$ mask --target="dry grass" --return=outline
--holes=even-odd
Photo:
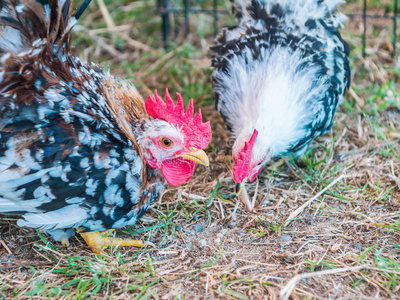
[[[232,193],[233,185],[226,163],[232,141],[220,117],[210,104],[211,97],[209,61],[206,50],[211,41],[206,34],[199,39],[190,37],[201,50],[195,50],[189,43],[165,51],[158,49],[160,43],[156,39],[158,18],[144,17],[154,15],[153,2],[142,1],[130,3],[126,2],[117,9],[117,4],[105,3],[113,13],[106,23],[93,6],[82,22],[84,27],[76,40],[84,56],[110,64],[114,73],[131,79],[145,95],[156,87],[179,91],[187,98],[194,97],[199,105],[203,105],[203,115],[213,123],[214,138],[209,150],[212,166],[208,171],[198,167],[195,178],[179,189],[169,189],[136,227],[126,229],[121,233],[156,243],[155,249],[111,249],[103,257],[92,255],[79,237],[75,237],[67,249],[32,230],[17,227],[13,218],[0,218],[0,299],[40,299],[44,298],[77,299],[280,299],[400,299],[400,114],[399,72],[390,56],[390,26],[382,21],[368,22],[368,58],[361,58],[361,20],[351,20],[343,31],[353,50],[352,55],[353,85],[337,115],[334,130],[314,142],[301,163],[288,158],[286,164],[268,167],[259,178],[255,212],[249,215],[235,198],[226,201],[218,195]],[[255,183],[247,186],[251,196],[257,188]],[[130,28],[133,19],[140,27]],[[290,217],[307,202],[294,218]]]

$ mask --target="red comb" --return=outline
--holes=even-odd
[[[193,99],[191,99],[187,110],[185,113],[183,102],[181,95],[177,93],[178,100],[176,106],[175,106],[173,101],[168,92],[167,88],[165,93],[166,97],[166,102],[163,101],[161,97],[157,93],[156,89],[154,95],[155,100],[149,95],[145,104],[146,111],[151,117],[163,120],[180,128],[183,132],[186,138],[185,140],[185,144],[188,148],[193,147],[198,149],[202,149],[206,148],[211,140],[212,135],[211,132],[210,122],[202,123],[202,116],[200,108],[197,114],[193,119],[194,112]]]
[[[255,166],[250,164],[252,156],[252,150],[258,134],[258,131],[255,129],[249,141],[245,143],[243,148],[239,153],[238,158],[234,159],[235,165],[233,168],[233,175],[235,182],[240,183],[247,177],[248,177],[250,172]]]

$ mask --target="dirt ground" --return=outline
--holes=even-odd
[[[399,66],[391,57],[390,24],[379,20],[368,23],[368,56],[364,60],[360,54],[360,20],[349,20],[344,35],[353,49],[352,60],[353,85],[336,117],[336,123],[331,132],[316,140],[301,162],[290,158],[272,164],[261,173],[257,181],[246,186],[255,207],[253,212],[248,212],[237,198],[224,199],[223,195],[233,193],[233,183],[230,173],[230,147],[233,142],[219,115],[210,104],[202,107],[203,116],[212,122],[214,136],[212,145],[209,150],[211,165],[207,171],[197,166],[195,177],[187,184],[177,189],[168,189],[136,226],[117,233],[152,242],[156,246],[139,249],[109,249],[102,257],[92,254],[81,238],[75,235],[68,249],[35,230],[17,227],[15,217],[0,217],[0,299],[104,299],[387,299],[400,299],[400,121]],[[209,68],[208,55],[195,54],[194,63],[199,70]],[[140,88],[144,94],[158,79],[145,79],[154,75],[134,73],[144,81]],[[118,59],[103,49],[109,61]],[[116,69],[114,73],[126,75],[125,69]],[[159,63],[161,58],[154,58],[150,66]],[[172,50],[159,56],[177,53]],[[354,9],[351,3],[346,9]]]

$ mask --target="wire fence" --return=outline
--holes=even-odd
[[[171,14],[176,15],[183,15],[184,19],[184,33],[186,37],[189,33],[190,29],[190,14],[208,14],[212,16],[213,22],[213,32],[215,37],[217,34],[219,29],[218,25],[219,15],[231,13],[227,10],[218,8],[218,0],[212,0],[212,8],[206,9],[200,8],[197,6],[189,6],[189,0],[183,0],[179,6],[171,7],[171,0],[158,0],[158,5],[160,10],[162,22],[162,34],[164,47],[167,47],[170,41],[171,18]],[[367,14],[368,9],[367,0],[362,0],[363,2],[362,13],[358,14],[346,14],[350,18],[361,18],[363,23],[362,44],[362,54],[364,58],[366,56],[367,42],[366,44],[367,26],[367,19],[384,19],[391,20],[393,28],[392,43],[393,50],[392,53],[393,57],[396,57],[397,29],[397,23],[400,16],[398,13],[398,0],[393,0],[393,13],[389,14]]]

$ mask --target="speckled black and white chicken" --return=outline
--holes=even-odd
[[[236,139],[232,152],[234,161],[233,176],[238,189],[241,183],[254,180],[264,165],[272,159],[284,156],[291,152],[301,156],[311,141],[329,130],[333,123],[334,116],[350,82],[350,71],[348,58],[349,50],[348,45],[342,39],[337,27],[343,19],[343,15],[336,12],[337,6],[345,2],[340,0],[234,0],[234,6],[239,25],[232,28],[224,28],[212,49],[215,53],[212,64],[214,68],[213,81],[216,106]]]
[[[88,244],[95,252],[99,252],[107,245],[142,245],[141,241],[113,239],[98,231],[119,228],[136,223],[158,196],[164,187],[166,181],[175,187],[191,179],[196,161],[208,166],[208,158],[202,149],[206,148],[211,139],[210,123],[202,123],[201,111],[194,117],[193,100],[185,113],[182,99],[179,94],[176,106],[166,91],[166,103],[155,93],[154,100],[150,95],[145,103],[133,85],[115,78],[98,67],[82,61],[71,53],[70,42],[70,30],[77,21],[71,14],[72,6],[71,0],[9,0],[0,2],[0,213],[22,216],[17,225],[42,229],[53,236],[55,240],[68,244],[68,240],[78,228]]]

